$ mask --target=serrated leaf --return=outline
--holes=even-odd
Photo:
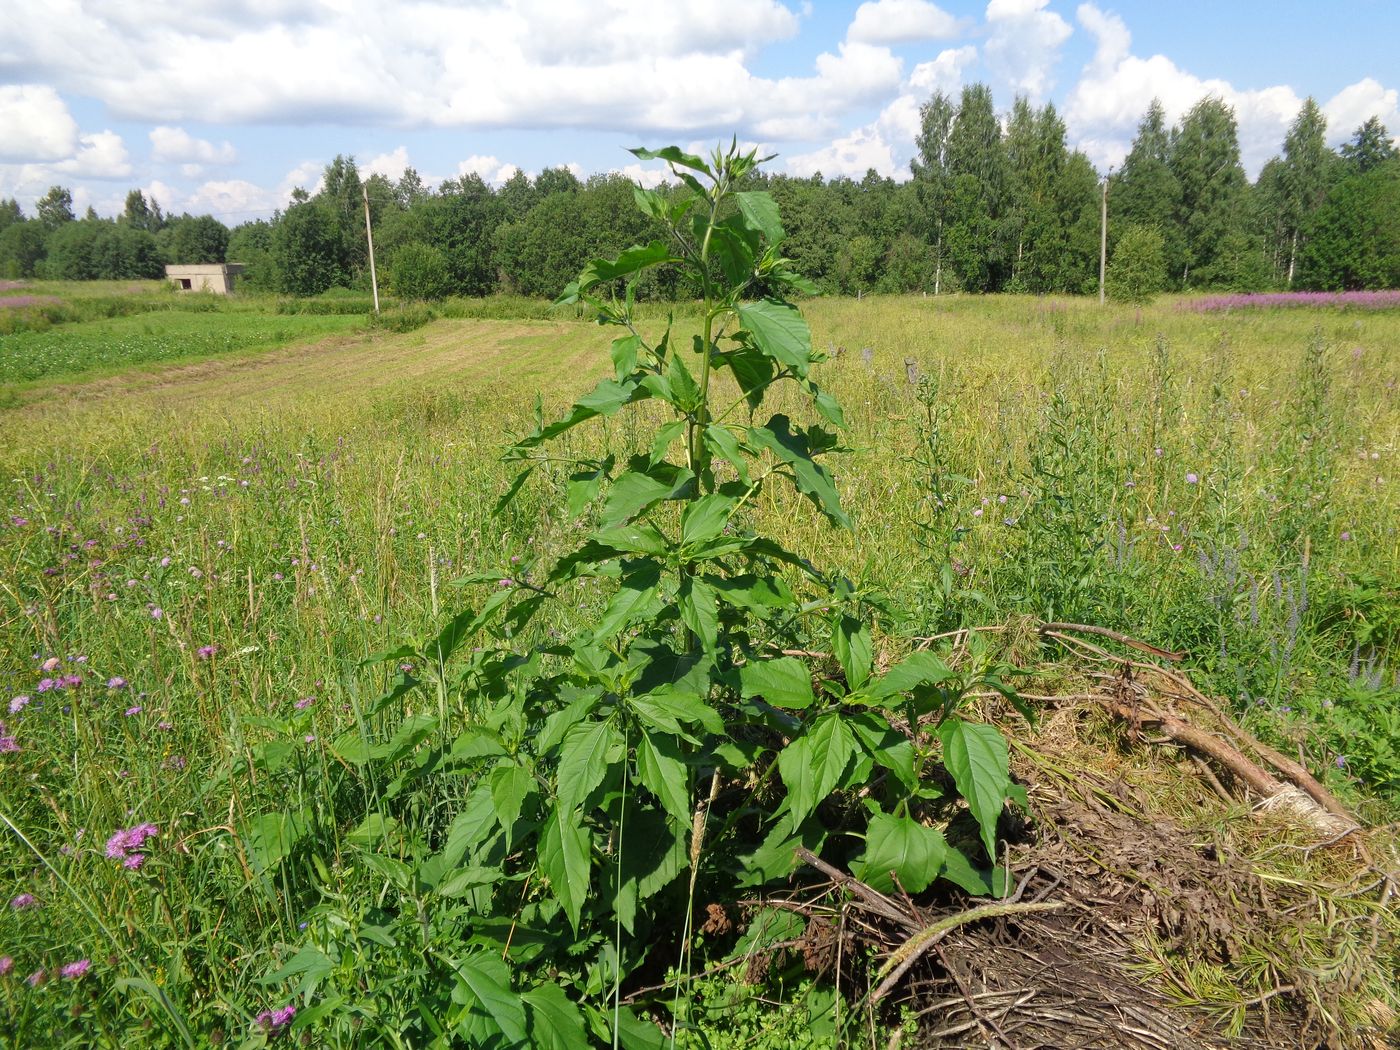
[[[694,476],[690,471],[663,464],[653,468],[653,472],[629,471],[616,479],[609,492],[600,517],[600,523],[606,528],[622,524],[637,516],[658,502],[679,496],[687,487]]]
[[[666,811],[682,825],[688,825],[691,817],[686,766],[679,756],[674,739],[663,734],[654,735],[643,729],[636,750],[638,776],[641,781],[661,802]]]
[[[798,376],[805,376],[811,364],[811,335],[807,323],[795,306],[778,300],[766,299],[738,305],[737,310],[743,329],[749,333],[755,348],[791,370]]]
[[[700,401],[700,388],[684,361],[684,354],[678,351],[671,354],[666,365],[666,383],[669,393],[668,399],[682,414],[694,411]]]
[[[614,593],[593,631],[593,637],[601,641],[611,638],[639,621],[649,621],[660,611],[662,604],[657,585],[641,586],[636,582],[624,582],[618,591]]]
[[[714,589],[701,579],[693,576],[685,576],[679,592],[680,611],[682,620],[699,641],[706,652],[712,652],[717,648],[719,623],[717,601]]]
[[[681,542],[683,547],[704,542],[717,537],[722,533],[737,502],[734,498],[718,494],[710,494],[690,503],[683,514]]]
[[[394,818],[378,812],[370,812],[358,826],[346,834],[345,839],[352,844],[367,848],[379,847],[391,842],[398,832],[399,822]]]
[[[598,285],[625,277],[647,268],[675,261],[666,242],[657,240],[644,245],[631,247],[623,251],[614,260],[596,259],[589,262],[578,278],[577,285],[579,293],[588,292]]]
[[[483,952],[468,956],[456,962],[455,969],[478,1004],[493,1020],[507,1040],[516,1045],[524,1045],[528,1040],[523,1000],[510,988],[510,967],[491,953]]]
[[[808,497],[834,523],[848,530],[851,526],[850,520],[840,506],[840,499],[833,480],[827,472],[814,460],[808,436],[792,430],[788,417],[780,414],[773,416],[765,426],[749,428],[748,435],[750,445],[771,451],[777,459],[791,467],[798,490]]]
[[[852,871],[862,881],[882,892],[893,892],[894,885],[890,872],[894,874],[903,889],[911,893],[921,892],[936,879],[944,864],[947,846],[942,833],[934,828],[926,827],[906,816],[901,817],[880,813],[874,816],[867,827],[865,848],[860,859],[852,865]]]
[[[866,692],[876,700],[911,691],[923,685],[936,685],[952,678],[954,674],[940,658],[928,651],[920,651],[912,654],[891,668],[882,679],[870,685]]]
[[[751,661],[740,668],[741,694],[746,698],[760,697],[773,706],[790,709],[805,709],[815,701],[809,669],[797,658],[784,656],[776,659]]]
[[[734,434],[724,426],[713,424],[706,427],[702,435],[702,440],[712,453],[732,465],[740,481],[747,486],[751,484],[748,472],[748,460]]]
[[[621,744],[616,732],[607,722],[586,722],[572,727],[565,736],[561,747],[558,768],[558,803],[560,808],[572,810],[581,805],[587,797],[605,778],[610,761],[610,751]]]
[[[734,607],[768,617],[773,609],[793,606],[794,600],[791,591],[780,577],[759,577],[749,574],[727,577],[712,576],[707,574],[705,578],[716,590],[721,601]]]
[[[785,235],[777,204],[769,193],[762,191],[735,192],[734,196],[746,225],[751,229],[762,234],[771,246],[781,242]]]
[[[833,651],[845,674],[850,689],[859,689],[869,678],[873,662],[873,653],[870,632],[867,624],[847,615],[840,615],[833,625],[832,637]]]
[[[635,369],[642,344],[641,337],[633,333],[614,339],[609,350],[614,365],[616,378],[620,382]]]
[[[641,148],[634,148],[629,150],[633,155],[643,160],[650,160],[657,159],[666,161],[671,164],[680,165],[705,174],[712,174],[709,165],[699,157],[685,152],[675,146],[669,146],[656,150]]]
[[[980,826],[982,841],[990,858],[995,859],[997,824],[1011,787],[1008,750],[1005,739],[994,726],[966,722],[956,717],[949,717],[939,728],[939,738],[942,743],[944,764]]]
[[[864,748],[874,761],[894,774],[907,791],[913,792],[917,786],[915,771],[915,754],[911,742],[902,734],[894,730],[883,716],[869,711],[847,714],[846,720]]]
[[[576,472],[570,475],[566,483],[566,503],[570,517],[579,517],[597,496],[606,477],[606,471],[602,468]]]
[[[655,466],[665,460],[671,445],[684,434],[686,424],[685,420],[675,420],[658,428],[651,446],[649,460],[651,466]]]
[[[531,988],[520,996],[529,1008],[532,1045],[538,1050],[587,1050],[589,1044],[583,1017],[579,1009],[557,984],[543,984]]]
[[[795,824],[799,824],[834,790],[856,749],[853,735],[839,714],[823,716],[801,736],[791,742],[778,756],[779,772],[789,792],[789,803]]]
[[[772,358],[755,349],[746,346],[723,354],[723,360],[731,369],[752,412],[757,410],[776,374],[777,366]]]
[[[670,545],[662,533],[654,526],[648,523],[603,528],[594,534],[593,540],[607,550],[608,556],[624,553],[642,554],[660,557],[666,556],[670,550]]]
[[[489,779],[490,789],[494,809],[501,826],[508,834],[519,818],[524,801],[535,788],[534,776],[525,768],[512,762],[503,762],[492,769]]]
[[[494,506],[493,514],[500,515],[514,500],[535,468],[527,467],[516,475],[504,494],[499,498]]]
[[[540,832],[538,858],[541,871],[549,881],[552,891],[568,917],[574,932],[578,932],[583,905],[588,896],[591,878],[590,836],[576,811],[566,811],[556,806]]]
[[[469,866],[456,869],[446,876],[433,890],[440,896],[448,899],[460,897],[479,887],[493,885],[501,880],[502,874],[499,868]]]

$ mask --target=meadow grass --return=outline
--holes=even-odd
[[[450,582],[467,571],[511,576],[515,558],[549,557],[588,525],[567,515],[563,472],[536,476],[504,522],[490,512],[512,477],[498,455],[508,436],[531,429],[535,396],[556,411],[609,370],[606,334],[576,319],[449,317],[404,334],[354,330],[355,318],[249,312],[136,316],[51,329],[50,358],[69,370],[117,366],[122,331],[181,360],[26,391],[0,415],[0,507],[1,757],[0,893],[1,954],[14,968],[0,979],[0,1028],[18,1045],[118,1045],[137,1033],[152,1045],[256,1036],[258,1014],[286,1004],[296,975],[261,983],[294,953],[304,923],[371,924],[377,877],[358,862],[344,802],[387,790],[345,765],[326,744],[357,723],[385,676],[356,666],[365,656],[432,633],[472,595]],[[1400,312],[1270,311],[1201,316],[1169,300],[1148,308],[1101,307],[1079,299],[873,298],[808,303],[815,344],[834,355],[816,374],[846,405],[849,453],[831,463],[855,531],[834,532],[797,499],[766,492],[755,514],[792,549],[893,595],[882,648],[896,652],[909,638],[1018,613],[1103,624],[1189,654],[1188,667],[1269,739],[1288,744],[1370,816],[1392,816],[1400,794],[1395,656],[1399,623]],[[368,1044],[406,1010],[389,975],[357,1004]],[[636,423],[602,423],[569,440],[575,451],[636,451]],[[580,587],[539,628],[561,631],[600,608],[601,593]],[[293,809],[307,825],[291,857],[260,815]],[[466,786],[443,779],[434,796],[443,813],[459,804]],[[147,824],[159,832],[138,846],[114,834]],[[65,979],[60,968],[84,959],[91,970]]]

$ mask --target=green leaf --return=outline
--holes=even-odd
[[[642,246],[634,246],[623,251],[614,260],[596,259],[589,262],[578,278],[577,284],[579,293],[588,292],[599,284],[625,277],[649,267],[675,261],[666,242],[657,240]]]
[[[872,684],[866,692],[872,697],[878,699],[886,698],[897,694],[910,692],[922,685],[938,684],[953,678],[954,674],[940,658],[927,651],[917,651],[890,669],[882,679]]]
[[[800,737],[790,743],[778,756],[779,772],[789,792],[789,802],[795,824],[799,824],[834,790],[856,749],[854,737],[839,714],[831,714],[821,718]]]
[[[845,719],[867,752],[875,762],[893,772],[907,791],[912,792],[918,787],[915,771],[915,754],[911,742],[902,734],[893,729],[883,716],[872,711],[849,713]]]
[[[784,656],[776,659],[748,662],[739,669],[742,694],[745,698],[760,697],[773,706],[790,709],[809,708],[814,701],[810,672],[806,665],[796,658]]]
[[[836,427],[845,428],[846,424],[843,409],[838,400],[833,395],[818,389],[813,383],[812,390],[815,405],[819,413]]]
[[[624,579],[619,588],[613,595],[593,631],[593,637],[601,641],[609,639],[638,621],[651,620],[661,608],[658,584],[660,571],[654,566],[648,566],[649,571],[635,573]]]
[[[629,334],[613,340],[610,350],[611,357],[614,364],[616,379],[620,382],[636,368],[638,357],[643,344],[639,335]]]
[[[516,475],[507,490],[497,501],[493,510],[493,515],[499,515],[512,503],[535,468],[527,467]]]
[[[658,428],[650,449],[650,466],[655,466],[665,460],[671,445],[685,432],[686,424],[685,420],[675,420]]]
[[[698,407],[701,396],[700,388],[684,361],[684,354],[678,350],[671,354],[667,362],[666,378],[669,395],[666,399],[682,413],[691,413]]]
[[[637,769],[640,780],[661,802],[666,811],[683,826],[689,826],[691,818],[686,765],[680,758],[674,739],[665,735],[653,735],[642,729],[637,748]]]
[[[763,235],[770,245],[776,245],[784,239],[785,235],[777,205],[769,193],[762,191],[735,192],[734,198],[739,207],[745,223],[749,228]]]
[[[568,416],[540,428],[514,446],[521,450],[532,448],[596,416],[612,416],[624,405],[650,397],[650,392],[630,379],[619,382],[611,379],[605,379],[573,406]]]
[[[721,601],[734,607],[765,617],[769,616],[773,609],[792,607],[795,601],[787,584],[779,577],[760,577],[750,574],[726,577],[707,575],[703,577],[715,588]]]
[[[392,762],[401,760],[414,750],[418,745],[438,731],[439,725],[436,715],[423,713],[409,716],[397,727],[390,740],[371,749],[374,757],[386,759]]]
[[[852,865],[852,871],[859,879],[882,892],[891,892],[895,888],[890,873],[894,873],[903,889],[911,893],[921,892],[937,878],[946,857],[947,845],[941,832],[924,826],[911,818],[879,813],[872,818],[866,832],[866,846],[861,858]]]
[[[717,601],[714,589],[698,577],[685,576],[678,594],[682,621],[698,639],[706,652],[714,652],[718,645],[719,622]]]
[[[718,494],[710,494],[692,502],[687,506],[682,518],[681,546],[685,547],[712,539],[720,535],[738,501],[734,498]]]
[[[306,822],[301,814],[285,811],[260,814],[249,822],[245,837],[255,864],[263,871],[267,871],[277,865],[291,853],[306,831]]]
[[[392,842],[398,833],[399,823],[395,818],[386,816],[378,811],[369,813],[358,826],[346,834],[345,839],[352,844],[367,848],[375,848]]]
[[[698,724],[710,733],[721,734],[725,731],[723,719],[716,711],[696,695],[670,689],[663,689],[650,694],[629,699],[628,704],[636,715],[647,727],[680,736],[685,735],[681,724]]]
[[[660,159],[674,165],[679,165],[708,175],[712,173],[711,168],[700,158],[694,155],[686,153],[676,146],[668,146],[658,150],[653,150],[642,148],[634,148],[629,150],[633,155],[643,160]]]
[[[648,523],[620,526],[599,530],[592,538],[600,545],[608,548],[610,554],[621,553],[643,554],[658,557],[665,557],[670,551],[670,545],[664,535],[654,526]]]
[[[568,811],[556,806],[540,833],[538,857],[540,868],[569,919],[574,932],[578,933],[583,905],[588,896],[591,870],[590,837],[576,811]]]
[[[506,963],[489,952],[481,952],[456,961],[455,968],[477,1003],[493,1020],[507,1040],[516,1045],[524,1045],[527,1040],[525,1009],[521,998],[510,987],[510,969]]]
[[[261,984],[277,984],[285,982],[291,977],[301,974],[306,975],[301,987],[313,987],[320,979],[335,971],[336,963],[323,952],[311,945],[305,945],[296,952],[280,969],[257,980]]]
[[[451,899],[460,897],[477,888],[493,885],[501,880],[502,872],[497,868],[469,866],[456,869],[448,875],[435,887],[434,892],[442,897]]]
[[[492,770],[489,778],[491,795],[494,809],[501,826],[508,834],[518,819],[525,799],[535,788],[535,779],[528,769],[512,762],[502,762]]]
[[[598,469],[579,471],[570,475],[566,483],[566,502],[569,515],[575,518],[581,515],[597,496],[603,482],[607,476],[607,468],[599,467]]]
[[[832,638],[833,650],[846,676],[850,689],[858,689],[868,680],[872,667],[872,644],[868,625],[848,615],[840,615],[833,625]]]
[[[850,520],[840,506],[839,494],[830,475],[814,460],[807,434],[791,431],[789,417],[779,414],[773,416],[766,426],[748,428],[749,442],[755,447],[769,450],[778,459],[792,468],[797,488],[811,499],[816,506],[823,511],[832,522],[843,528],[851,528]]]
[[[561,809],[572,810],[580,806],[588,796],[605,778],[611,759],[610,751],[621,747],[621,741],[614,729],[606,722],[586,722],[572,727],[565,736],[561,749],[558,767],[558,804]]]
[[[467,609],[456,615],[443,627],[434,643],[426,645],[423,651],[425,656],[444,661],[451,657],[464,641],[472,637],[492,620],[495,614],[513,596],[509,590],[498,590],[490,595],[479,612]]]
[[[536,985],[520,996],[529,1008],[532,1045],[538,1050],[587,1050],[589,1044],[583,1017],[578,1008],[557,984]]]
[[[755,349],[745,346],[723,354],[723,360],[730,367],[751,410],[755,412],[762,402],[768,388],[777,372],[776,364],[772,358]]]
[[[811,336],[808,324],[795,306],[778,300],[766,299],[755,302],[739,304],[737,310],[743,329],[748,332],[756,349],[793,371],[797,376],[805,376],[811,363]]]
[[[678,497],[689,485],[694,476],[690,471],[661,463],[650,472],[630,471],[617,478],[610,490],[600,517],[600,523],[606,528],[627,522],[662,500]]]
[[[702,434],[703,441],[713,454],[728,462],[733,466],[740,481],[747,486],[751,484],[748,472],[748,460],[733,433],[724,426],[712,424],[706,427]]]
[[[997,823],[1012,785],[1009,769],[1009,758],[1006,740],[996,728],[985,724],[969,723],[951,716],[939,728],[939,738],[942,743],[944,763],[979,824],[982,841],[990,858],[995,859]]]

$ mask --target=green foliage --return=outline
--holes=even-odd
[[[436,301],[445,298],[450,294],[452,284],[446,259],[443,253],[430,245],[412,243],[401,248],[395,256],[391,276],[391,287],[396,295],[405,300]]]
[[[1336,184],[1308,221],[1299,261],[1299,282],[1306,287],[1325,290],[1340,290],[1400,287],[1400,159],[1392,159],[1361,174],[1348,175]]]
[[[275,226],[271,249],[271,255],[278,277],[278,286],[283,291],[293,295],[314,296],[343,281],[341,232],[335,213],[320,203],[308,202],[291,206]]]
[[[231,232],[222,223],[208,215],[198,216],[183,215],[164,222],[157,238],[166,262],[172,264],[217,264],[225,262]]]
[[[1108,295],[1115,300],[1133,303],[1145,303],[1162,290],[1166,277],[1165,245],[1162,235],[1155,227],[1133,226],[1120,235],[1107,269],[1106,282]]]

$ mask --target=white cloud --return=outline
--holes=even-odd
[[[0,162],[15,163],[41,163],[61,160],[71,156],[77,145],[78,127],[64,102],[53,88],[40,85],[0,85]]]
[[[206,165],[227,165],[235,163],[238,158],[236,149],[227,141],[217,146],[211,142],[194,137],[180,127],[158,126],[151,130],[149,137],[152,144],[152,160],[161,163],[172,163],[198,167]]]
[[[191,120],[203,123],[367,124],[410,127],[624,128],[635,133],[773,128],[824,131],[899,82],[899,61],[885,49],[854,40],[817,60],[812,76],[773,79],[752,75],[747,64],[760,48],[795,35],[800,16],[779,0],[713,0],[705,4],[657,3],[653,0],[592,0],[565,5],[539,0],[481,0],[467,5],[421,0],[386,5],[373,0],[192,2],[170,18],[151,18],[146,7],[105,0],[64,0],[64,17],[55,17],[53,0],[9,0],[0,78],[28,71],[59,89],[97,99],[118,117],[175,126]]]
[[[894,44],[954,37],[963,29],[959,20],[927,0],[868,0],[859,6],[846,34],[847,40],[875,44]]]
[[[984,47],[984,55],[990,69],[1016,91],[1038,101],[1047,95],[1052,84],[1052,72],[1059,59],[1059,50],[1072,34],[1072,28],[1059,14],[1045,10],[1049,0],[989,0],[985,16],[991,33]]]
[[[1368,77],[1343,89],[1322,107],[1328,121],[1328,140],[1334,144],[1342,143],[1352,138],[1356,130],[1371,117],[1376,116],[1400,140],[1400,92],[1393,88],[1388,89],[1372,78]]]
[[[1081,25],[1096,39],[1096,52],[1066,101],[1065,116],[1071,135],[1099,167],[1122,164],[1137,126],[1154,97],[1161,100],[1168,122],[1178,122],[1195,103],[1208,96],[1217,97],[1235,109],[1242,160],[1252,178],[1268,159],[1280,152],[1284,136],[1304,102],[1290,86],[1280,85],[1245,91],[1222,79],[1198,77],[1159,53],[1145,59],[1131,53],[1131,35],[1120,17],[1104,12],[1092,3],[1082,3],[1075,13]],[[1329,140],[1340,143],[1372,113],[1396,115],[1397,93],[1368,78],[1342,91],[1322,107],[1329,118]]]
[[[618,174],[649,189],[654,189],[668,178],[669,172],[667,168],[647,167],[635,162],[613,170]]]
[[[503,162],[493,155],[473,155],[458,163],[457,175],[477,174],[484,181],[493,185],[500,185],[509,180],[519,169],[516,164]]]
[[[970,46],[944,50],[934,59],[916,66],[899,94],[885,106],[874,121],[835,138],[827,146],[787,158],[787,168],[795,174],[808,175],[819,171],[825,175],[859,178],[872,168],[885,177],[909,178],[909,163],[921,125],[920,107],[936,90],[956,95],[962,85],[964,71],[977,59],[976,47]]]
[[[362,177],[367,177],[377,174],[394,181],[400,179],[409,164],[407,150],[405,146],[400,145],[390,152],[377,155],[371,158],[361,169]]]
[[[70,177],[97,179],[117,179],[129,177],[133,171],[126,148],[121,136],[107,129],[97,133],[80,135],[79,147],[75,155],[54,165],[54,170]]]

